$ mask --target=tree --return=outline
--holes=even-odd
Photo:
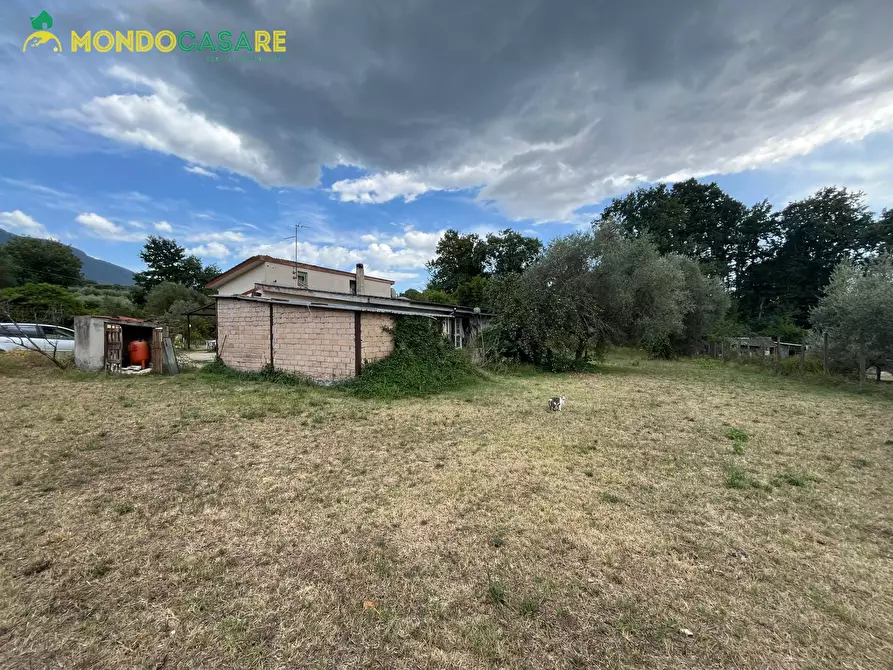
[[[893,369],[893,253],[871,259],[863,266],[849,260],[840,263],[834,270],[830,281],[811,316],[816,335],[828,333],[831,361],[852,370],[858,365],[860,350],[864,352],[867,365],[877,368],[879,380],[881,369]]]
[[[414,288],[410,288],[401,293],[400,296],[407,298],[414,301],[423,301],[422,292]]]
[[[770,206],[765,201],[750,208],[723,192],[716,183],[705,184],[689,179],[669,187],[665,184],[640,189],[612,202],[603,212],[600,223],[615,222],[627,236],[638,237],[648,236],[661,254],[677,253],[697,260],[707,274],[721,278],[728,287],[737,289],[750,265],[761,258],[761,249],[771,232]]]
[[[151,317],[158,317],[168,313],[174,303],[181,301],[194,305],[191,309],[199,308],[206,300],[203,294],[198,291],[179,284],[168,282],[164,282],[157,285],[148,292],[146,300],[145,312]]]
[[[815,307],[836,266],[849,256],[858,259],[865,256],[867,249],[878,246],[877,229],[860,192],[850,192],[845,188],[829,187],[820,190],[812,196],[803,200],[790,203],[775,217],[779,240],[772,256],[758,264],[751,273],[747,300],[754,312],[754,301],[759,301],[757,312],[759,318],[766,311],[789,314],[796,325],[803,327],[808,326],[810,310]]]
[[[81,268],[83,263],[74,254],[70,247],[56,241],[20,236],[16,236],[5,245],[5,255],[11,260],[15,273],[15,284],[42,283],[64,286],[77,285],[82,279]]]
[[[0,300],[7,305],[8,315],[13,321],[27,323],[70,324],[74,316],[85,313],[84,304],[64,287],[47,283],[29,283],[0,291]]]
[[[524,236],[517,232],[510,229],[505,229],[497,234],[489,234],[486,239],[486,261],[490,275],[498,276],[514,273],[521,273],[541,256],[543,249],[543,243],[537,238]]]
[[[427,263],[427,267],[431,276],[427,287],[454,294],[459,287],[476,277],[485,275],[487,256],[487,243],[475,234],[461,234],[455,230],[447,230],[437,245],[435,258]]]
[[[18,283],[18,276],[21,270],[17,263],[8,252],[4,244],[0,248],[0,288],[4,288],[14,286]]]
[[[626,237],[613,226],[605,224],[597,234],[579,233],[553,241],[541,258],[520,275],[515,274],[491,278],[487,293],[497,316],[489,335],[503,355],[556,369],[567,369],[584,364],[591,355],[599,356],[610,344],[626,344],[647,347],[654,355],[669,356],[694,350],[724,317],[728,306],[728,298],[720,281],[703,275],[697,263],[675,254],[662,255],[648,239]]]
[[[881,213],[880,217],[874,222],[868,232],[866,241],[864,245],[867,251],[881,254],[888,253],[893,253],[893,209],[884,209]]]
[[[666,357],[673,355],[672,340],[683,333],[685,315],[692,307],[686,285],[685,276],[680,266],[680,258],[677,254],[661,255],[654,244],[644,238],[627,238],[608,225],[596,234],[601,257],[592,272],[597,285],[596,297],[602,308],[603,319],[608,323],[611,343],[645,347],[654,355]]]
[[[216,265],[202,266],[201,261],[194,255],[187,256],[185,249],[173,239],[149,236],[139,257],[146,263],[148,270],[135,274],[135,282],[147,292],[163,282],[168,282],[199,290],[203,289],[206,283],[221,272]]]
[[[674,260],[680,270],[684,283],[684,289],[687,293],[681,331],[671,336],[670,341],[672,352],[690,355],[697,353],[703,343],[720,328],[728,312],[730,305],[730,298],[718,278],[707,276],[696,262],[685,257],[677,256]]]

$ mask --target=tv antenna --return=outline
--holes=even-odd
[[[282,239],[287,240],[294,240],[294,257],[293,278],[296,289],[299,286],[299,275],[297,263],[298,263],[298,237],[299,229],[308,229],[307,226],[302,225],[302,221],[298,221],[300,222],[294,226],[295,231],[294,235]]]

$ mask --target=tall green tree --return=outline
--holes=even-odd
[[[147,264],[147,270],[135,275],[136,284],[147,291],[164,282],[168,282],[199,290],[212,278],[221,272],[216,265],[204,266],[196,256],[186,254],[186,250],[173,239],[149,236],[139,257]]]
[[[511,229],[505,229],[495,234],[488,234],[486,240],[486,262],[490,275],[503,275],[511,273],[521,273],[542,255],[543,249],[543,243],[538,238],[525,236]]]
[[[451,297],[452,302],[470,306],[484,306],[487,281],[490,277],[522,272],[541,256],[543,245],[539,239],[525,236],[509,228],[497,233],[491,233],[484,239],[475,234],[462,234],[454,230],[448,230],[438,244],[435,258],[427,264],[431,276],[426,290],[441,292]]]
[[[16,260],[8,252],[5,245],[0,245],[0,288],[5,288],[17,285],[20,269]]]
[[[81,271],[82,263],[74,254],[71,247],[56,241],[20,236],[16,236],[5,245],[5,254],[12,262],[16,284],[37,283],[53,284],[66,287],[76,285],[83,280]]]
[[[691,179],[669,187],[665,184],[639,189],[621,198],[615,199],[603,212],[600,223],[615,222],[627,236],[638,237],[647,236],[652,240],[661,254],[677,253],[696,260],[707,274],[721,278],[730,289],[737,290],[750,265],[762,259],[762,249],[772,233],[771,209],[766,201],[749,208],[727,194],[715,183],[701,183]]]
[[[435,258],[427,263],[427,267],[431,275],[427,287],[454,294],[460,286],[470,281],[475,277],[484,275],[486,270],[487,254],[487,244],[477,234],[461,234],[455,230],[448,230],[438,243]]]
[[[803,200],[792,202],[776,215],[775,222],[778,237],[771,256],[757,264],[751,272],[742,298],[750,313],[762,318],[765,313],[788,314],[797,326],[808,327],[810,310],[817,304],[823,288],[830,280],[833,269],[846,258],[863,258],[868,250],[879,246],[878,229],[861,193],[849,191],[845,188],[828,187]]]
[[[868,260],[864,265],[847,260],[837,266],[823,295],[810,315],[816,332],[828,334],[831,358],[843,367],[852,370],[857,368],[860,351],[866,355],[866,365],[875,367],[879,373],[881,369],[893,370],[893,253]]]

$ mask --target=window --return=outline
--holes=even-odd
[[[42,326],[43,331],[47,339],[66,340],[74,340],[74,331],[63,327],[49,326]]]
[[[464,336],[463,319],[459,317],[455,317],[450,320],[453,343],[455,348],[460,349],[464,347]]]
[[[17,324],[13,323],[11,324],[3,324],[0,328],[0,335],[10,337],[20,337],[41,338],[43,337],[35,324]]]
[[[357,292],[356,287],[356,280],[349,280],[349,293],[356,295]]]
[[[297,279],[299,283],[299,284],[303,284],[305,287],[307,284],[308,276],[306,272],[302,272],[300,271],[298,272],[297,273]]]

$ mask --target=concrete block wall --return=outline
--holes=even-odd
[[[269,304],[240,300],[228,300],[222,299],[217,301],[218,323],[218,352],[223,361],[231,368],[242,371],[259,371],[270,362],[270,353]]]
[[[362,360],[366,362],[373,362],[381,359],[392,353],[394,347],[393,336],[387,329],[394,329],[394,320],[390,315],[366,312],[362,313],[361,332]]]
[[[273,362],[275,369],[311,378],[318,381],[337,381],[355,376],[355,312],[273,304]],[[270,361],[270,304],[234,299],[219,299],[218,304],[218,345],[221,357],[226,364],[238,370],[259,371]],[[393,328],[393,319],[388,315],[372,313],[361,313],[361,355],[364,362],[379,360],[393,352],[393,337],[384,327]]]
[[[335,381],[353,377],[355,372],[354,343],[354,314],[350,312],[318,309],[309,310],[304,307],[290,307],[275,305],[274,310],[274,365],[276,369],[308,377],[321,381]]]

